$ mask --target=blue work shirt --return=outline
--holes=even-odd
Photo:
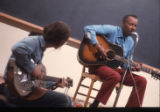
[[[84,29],[84,34],[86,38],[87,36],[87,32],[90,32],[91,34],[91,39],[90,39],[92,44],[98,44],[97,37],[96,39],[96,34],[108,35],[106,37],[108,41],[114,44],[116,44],[122,47],[124,54],[124,56],[127,60],[134,46],[134,41],[131,36],[124,37],[122,30],[123,29],[119,26],[109,25],[88,25],[90,26],[85,26]],[[123,64],[122,67],[123,68],[125,69],[126,68],[126,64]],[[133,57],[133,54],[130,58],[131,61]]]
[[[44,39],[42,35],[38,35],[34,36],[30,36],[26,37],[18,42],[11,48],[12,52],[12,54],[10,58],[11,60],[11,58],[16,59],[16,63],[18,66],[20,68],[26,72],[30,74],[32,73],[35,67],[35,64],[41,64],[42,62],[43,55],[45,48],[45,43]],[[46,88],[48,88],[48,89],[53,87],[56,83],[51,81],[46,81]],[[4,79],[6,79],[6,77],[7,67],[6,67],[4,75]]]
[[[35,64],[39,64],[42,63],[43,51],[44,53],[45,47],[45,42],[43,36],[39,35],[37,36],[32,36],[26,37],[18,42],[11,48],[12,52],[12,54],[10,58],[11,60],[11,58],[15,58],[16,59],[16,63],[18,66],[19,67],[29,74],[32,73],[35,67]],[[7,67],[6,67],[4,75],[5,73],[6,75],[6,71]]]

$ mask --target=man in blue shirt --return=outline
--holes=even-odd
[[[84,29],[85,38],[89,38],[91,44],[93,44],[97,50],[100,55],[101,60],[102,59],[106,59],[107,55],[104,48],[99,44],[97,38],[96,39],[96,34],[108,35],[106,37],[108,41],[114,44],[121,46],[124,52],[124,58],[132,60],[133,56],[130,56],[130,54],[134,46],[134,41],[131,36],[131,33],[136,30],[137,25],[138,23],[138,19],[136,15],[127,15],[123,17],[122,25],[120,26],[106,25],[93,25],[85,26]],[[122,78],[125,72],[126,68],[126,64],[122,64],[121,68],[112,69],[111,67],[104,65],[96,66],[92,67],[94,66],[89,67],[89,69],[90,73],[94,73],[100,77],[104,81],[94,101],[90,106],[91,107],[97,107],[100,102],[104,104],[107,102],[114,88],[117,83],[122,81]],[[140,107],[142,104],[146,86],[147,82],[145,78],[134,74],[133,76],[136,84],[136,89],[134,86],[133,88],[133,89],[126,105],[126,107]],[[135,85],[131,75],[128,71],[123,84],[130,86],[133,86]],[[132,67],[132,70],[135,71],[139,71],[140,69],[140,64],[139,64],[136,66]],[[138,97],[137,95],[138,93]]]
[[[43,55],[44,51],[48,48],[54,48],[56,49],[62,46],[68,39],[71,35],[71,30],[69,26],[65,23],[61,21],[57,21],[55,22],[50,24],[44,27],[43,33],[39,35],[35,35],[29,36],[16,43],[12,48],[12,54],[9,60],[14,59],[16,63],[16,64],[20,69],[26,73],[31,75],[34,78],[39,80],[43,79],[43,73],[41,69],[37,64],[41,64],[42,62]],[[72,107],[72,103],[70,97],[64,94],[57,92],[48,90],[44,88],[39,87],[35,87],[32,92],[32,93],[25,97],[21,98],[22,97],[13,96],[13,94],[9,94],[8,97],[9,102],[19,107]],[[4,79],[7,81],[8,74],[10,74],[6,71],[9,70],[8,65],[6,68]],[[64,78],[63,80],[62,78],[61,86],[63,87],[67,85],[67,83]]]

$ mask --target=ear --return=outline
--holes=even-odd
[[[121,26],[124,27],[124,22],[122,22]]]
[[[43,31],[45,35],[46,31],[47,33],[48,28],[45,27]]]

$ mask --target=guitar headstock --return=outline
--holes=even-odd
[[[158,71],[154,70],[156,71],[152,71],[151,73],[152,77],[154,77],[156,79],[160,80],[160,71],[156,70]]]
[[[73,80],[71,78],[67,77],[66,82],[67,80],[67,87],[69,88],[73,86]]]
[[[141,66],[141,70],[142,70],[152,75],[153,78],[160,80],[160,70],[157,68],[152,67],[148,65],[142,63]]]

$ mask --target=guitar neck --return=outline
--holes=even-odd
[[[142,64],[141,66],[141,70],[150,74],[151,74],[151,76],[155,78],[160,80],[160,72],[159,71],[155,71],[155,70],[149,67],[145,66]],[[133,62],[134,65],[137,65],[135,64],[137,63]]]
[[[143,71],[151,74],[153,71],[147,68],[142,66],[141,69]]]
[[[150,74],[154,73],[153,69],[147,67],[142,64],[141,66],[141,70]],[[136,66],[138,64],[136,62],[132,62],[133,66]]]
[[[43,76],[43,80],[46,81],[51,81],[55,82],[60,83],[62,82],[62,78],[60,78],[49,76]]]
[[[128,60],[125,59],[125,58],[118,55],[116,55],[115,54],[114,59],[122,62],[126,64],[128,64]]]
[[[160,72],[157,72],[150,68],[143,65],[141,65],[141,70],[150,74],[157,79],[160,79]],[[117,55],[113,58],[126,64],[128,64],[129,62],[129,61],[125,59],[125,58],[118,55]],[[136,66],[138,64],[135,62],[131,62],[130,64],[133,66]]]
[[[123,57],[117,55],[113,58],[119,61],[121,61],[126,64],[128,64],[130,62]],[[153,71],[152,70],[147,68],[148,67],[141,66],[141,70],[148,73],[152,73]],[[131,63],[132,66],[136,66],[138,64],[134,62]]]

